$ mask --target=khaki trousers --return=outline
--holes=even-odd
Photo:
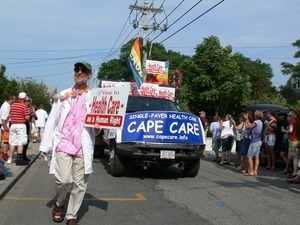
[[[57,152],[56,155],[56,171],[55,169],[56,187],[57,191],[56,196],[56,203],[59,207],[63,206],[67,196],[68,191],[68,187],[71,187],[71,191],[66,214],[66,219],[77,219],[77,213],[79,210],[83,200],[86,191],[89,175],[84,174],[84,165],[83,156],[74,156],[61,152]]]

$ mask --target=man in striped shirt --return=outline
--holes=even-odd
[[[26,93],[22,92],[21,92],[18,97],[19,100],[11,105],[10,111],[11,123],[9,139],[10,149],[9,153],[9,157],[7,161],[8,164],[11,164],[13,161],[13,157],[15,148],[17,147],[17,154],[16,165],[28,165],[29,162],[23,159],[23,145],[27,143],[26,121],[29,121],[30,117],[30,114],[27,106],[25,103]]]

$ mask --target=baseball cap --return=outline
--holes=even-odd
[[[21,99],[25,99],[27,95],[26,94],[25,92],[21,92],[20,94],[19,92],[18,98]]]
[[[89,70],[91,72],[92,72],[92,68],[91,64],[87,63],[89,62],[83,61],[79,61],[81,62],[76,62],[74,65],[74,67],[82,66]]]

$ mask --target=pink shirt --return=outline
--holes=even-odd
[[[87,112],[86,107],[86,101],[85,99],[86,93],[85,93],[81,95],[77,95],[76,98],[72,98],[71,101],[71,107],[68,115],[67,116],[62,129],[61,139],[57,146],[56,151],[57,152],[65,152],[66,154],[75,155],[83,155],[82,144],[82,132],[84,124],[85,117]]]

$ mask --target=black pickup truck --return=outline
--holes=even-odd
[[[198,173],[200,166],[200,160],[204,147],[203,129],[199,118],[192,114],[180,112],[175,103],[171,100],[157,97],[133,96],[129,96],[127,105],[126,114],[124,122],[123,130],[104,129],[103,138],[103,143],[109,151],[109,159],[112,176],[123,176],[127,168],[135,166],[140,166],[145,170],[153,164],[158,164],[166,166],[176,166],[180,168],[184,176],[189,177],[195,177]]]

